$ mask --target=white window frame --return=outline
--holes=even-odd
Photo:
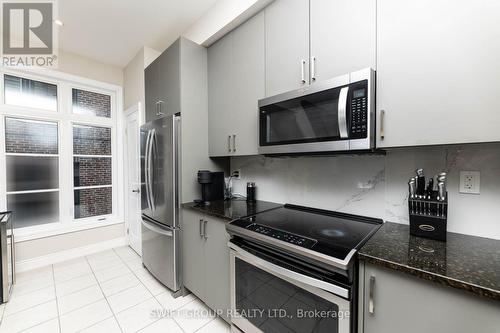
[[[59,192],[59,222],[21,228],[15,230],[17,241],[23,241],[83,230],[96,228],[124,222],[124,198],[123,149],[123,120],[121,116],[123,114],[122,87],[52,70],[40,69],[0,69],[0,180],[0,210],[6,210],[7,206],[6,177],[5,126],[5,117],[58,122]],[[73,124],[111,128],[112,192],[112,214],[86,218],[74,219],[73,140]],[[58,108],[57,112],[48,110],[9,105],[4,104],[4,74],[50,83],[57,85]],[[105,94],[111,96],[111,118],[72,114],[72,92],[73,88]],[[100,157],[98,154],[90,157]]]

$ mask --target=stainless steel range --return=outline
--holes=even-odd
[[[331,332],[346,333],[356,331],[357,270],[356,259],[356,252],[382,224],[383,220],[292,205],[285,206],[231,222],[226,227],[232,238],[229,244],[231,251],[231,298],[233,331],[249,333],[258,332],[282,332],[311,333]]]

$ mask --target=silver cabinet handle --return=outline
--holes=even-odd
[[[200,237],[204,237],[203,230],[203,224],[204,220],[203,219],[199,219],[199,229]]]
[[[236,152],[236,136],[237,135],[233,134],[233,152]]]
[[[207,234],[207,226],[208,222],[209,221],[205,220],[203,222],[203,236],[206,240],[207,239],[210,237]]]
[[[311,59],[311,80],[314,81],[316,80],[315,67],[315,63],[316,59],[315,56],[312,56]]]
[[[301,61],[301,83],[304,84],[306,83],[305,74],[305,66],[306,62],[303,58]]]
[[[228,135],[228,151],[230,154],[232,150],[231,149],[231,135]]]
[[[164,113],[162,110],[162,106],[164,103],[165,102],[161,100],[159,101],[158,102],[158,107],[159,105],[158,109],[157,116],[161,116],[165,114]]]
[[[340,138],[343,139],[347,139],[348,137],[347,118],[347,99],[348,95],[349,87],[346,87],[342,88],[339,95],[338,106],[338,118],[339,130]]]
[[[375,311],[374,306],[374,296],[375,280],[375,276],[371,275],[373,276],[370,276],[369,296],[369,306],[368,304],[369,309],[369,313],[373,315]]]
[[[385,139],[385,130],[384,125],[385,115],[386,111],[382,109],[380,112],[380,139],[383,140]]]

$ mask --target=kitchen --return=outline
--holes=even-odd
[[[493,1],[302,0],[202,1],[152,3],[150,7],[128,2],[103,4],[103,13],[118,9],[113,22],[129,33],[118,32],[106,19],[98,20],[91,15],[100,4],[59,3],[53,26],[61,46],[58,69],[2,68],[0,162],[2,209],[0,236],[3,281],[0,332],[346,332],[496,332],[500,326],[500,229],[496,220],[500,187],[499,105],[494,99],[500,85],[500,67],[496,59],[500,49],[500,5]],[[171,9],[167,20],[157,13],[166,8]],[[138,32],[122,24],[133,21]]]

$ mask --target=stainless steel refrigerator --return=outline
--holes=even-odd
[[[180,115],[173,115],[152,121],[142,126],[140,131],[141,141],[141,170],[142,244],[142,261],[147,270],[167,287],[178,294],[182,286],[180,243],[181,238],[179,229],[180,199]]]

